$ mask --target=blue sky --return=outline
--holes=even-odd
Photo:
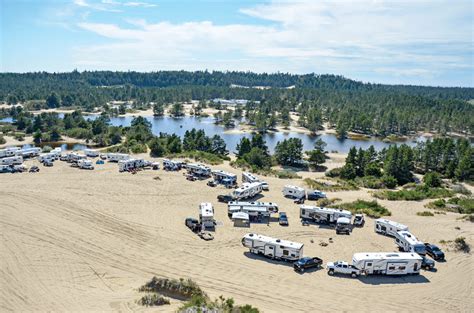
[[[1,0],[0,71],[7,72],[93,70],[130,70],[145,71],[168,70],[237,70],[261,72],[324,73],[339,74],[353,79],[370,82],[452,86],[474,86],[474,13],[473,2],[469,0],[433,1],[422,0],[402,1],[370,0],[340,1],[257,1],[243,0],[183,1],[161,0]]]

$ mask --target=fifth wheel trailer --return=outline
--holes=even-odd
[[[279,239],[257,234],[249,233],[242,238],[242,246],[249,248],[250,252],[256,254],[265,256],[273,259],[289,261],[295,261],[303,256],[303,244]]]
[[[0,159],[0,165],[18,165],[23,163],[23,157],[19,156],[10,156],[12,157],[7,157]]]
[[[304,205],[300,205],[300,218],[307,220],[311,220],[318,223],[336,223],[340,217],[344,217],[350,220],[352,217],[352,213],[349,211],[340,209],[326,208]]]
[[[375,253],[355,253],[353,256],[352,265],[367,275],[375,274],[388,275],[396,275],[419,274],[422,263],[422,257],[415,253],[397,253],[391,252],[385,253],[381,252]]]
[[[407,231],[409,230],[407,226],[394,221],[389,220],[381,218],[380,218],[375,221],[374,226],[374,231],[381,234],[389,236],[395,237],[397,232],[402,231]]]

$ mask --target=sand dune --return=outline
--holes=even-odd
[[[282,211],[288,212],[290,227],[280,227],[277,223],[252,225],[250,229],[234,228],[227,217],[225,204],[216,203],[216,195],[227,192],[223,187],[210,188],[203,182],[187,182],[180,172],[144,171],[134,175],[119,172],[115,164],[98,165],[95,171],[81,171],[58,161],[53,168],[43,168],[36,174],[0,175],[0,220],[1,226],[0,307],[1,311],[125,311],[152,310],[139,307],[135,302],[140,296],[136,289],[154,275],[172,278],[189,277],[195,280],[213,297],[221,295],[234,298],[239,303],[249,303],[267,312],[364,311],[444,311],[473,312],[473,255],[447,252],[448,263],[437,263],[437,272],[422,272],[421,276],[399,277],[363,277],[357,280],[346,277],[329,277],[325,270],[301,274],[295,273],[289,264],[274,262],[251,255],[240,244],[241,237],[248,231],[275,236],[305,243],[305,255],[319,256],[326,262],[340,259],[350,260],[355,251],[395,251],[393,239],[375,234],[370,218],[363,229],[357,229],[349,236],[336,236],[333,230],[301,225],[298,218],[298,206],[282,196],[280,191],[287,181],[268,177],[271,190],[262,199],[278,202]],[[393,219],[408,225],[422,240],[437,242],[464,235],[472,245],[474,234],[473,224],[456,220],[457,214],[437,215],[433,217],[418,217],[415,213],[423,209],[423,202],[397,202],[381,201],[393,212]],[[197,216],[197,204],[207,201],[214,203],[218,224],[213,242],[202,241],[184,226],[185,216]],[[366,191],[328,193],[346,201],[371,197]],[[335,241],[325,248],[317,244],[331,237]],[[157,311],[174,311],[180,304],[173,300],[173,305]],[[241,174],[236,170],[224,165],[218,167]],[[300,180],[291,183],[303,185]]]

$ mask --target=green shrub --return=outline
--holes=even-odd
[[[372,201],[367,201],[358,199],[358,200],[349,203],[345,203],[335,206],[339,208],[351,211],[353,213],[363,213],[370,217],[374,218],[378,218],[382,216],[390,216],[391,212],[386,208],[378,203],[376,200]]]
[[[336,178],[336,177],[340,177],[341,175],[342,168],[336,168],[332,169],[326,172],[325,175],[329,177]]]
[[[421,216],[434,216],[434,214],[432,212],[428,211],[420,211],[422,212],[417,212],[416,215]]]
[[[385,186],[381,179],[378,178],[373,176],[367,176],[360,178],[356,179],[356,181],[360,183],[363,187],[371,189],[381,189]]]
[[[435,172],[430,172],[426,174],[425,174],[423,178],[423,181],[426,186],[429,187],[435,188],[436,187],[441,187],[442,183],[441,175],[439,173]]]
[[[53,150],[54,149],[50,146],[47,145],[42,148],[42,152],[47,153]]]
[[[155,306],[168,305],[170,304],[170,300],[160,295],[156,294],[145,294],[138,302],[140,305],[149,307],[150,306]]]
[[[24,141],[24,137],[26,135],[23,133],[15,133],[14,138],[19,141]]]
[[[471,252],[470,251],[470,245],[466,242],[465,237],[457,237],[454,241],[454,247],[456,251],[461,251],[467,253]]]
[[[206,293],[199,287],[197,283],[190,279],[178,279],[180,280],[153,277],[148,283],[139,288],[139,291],[144,292],[152,292],[161,293],[165,292],[171,296],[175,296],[181,298],[189,299],[195,296],[198,296],[207,298]]]
[[[5,144],[6,142],[6,141],[3,135],[0,135],[0,144]]]
[[[392,189],[396,187],[398,183],[395,177],[394,177],[390,175],[383,175],[381,179],[382,182],[385,187],[389,189]]]
[[[184,151],[180,153],[167,155],[167,157],[172,158],[190,158],[196,160],[196,161],[206,163],[212,165],[217,165],[222,164],[224,160],[229,160],[230,158],[226,156],[221,156],[206,152],[195,150],[197,151]]]
[[[451,190],[443,188],[429,188],[425,186],[418,186],[414,189],[406,189],[395,191],[386,190],[374,194],[374,196],[381,199],[385,199],[393,201],[401,200],[412,201],[418,201],[426,199],[451,197],[454,194]]]
[[[474,214],[474,198],[470,197],[455,197],[447,200],[446,202],[444,199],[440,199],[430,202],[425,206],[432,209],[441,209],[447,211],[454,212],[462,214]]]
[[[280,170],[278,171],[274,171],[274,175],[279,178],[282,179],[296,179],[303,178],[296,173],[296,172],[289,170]]]
[[[359,189],[357,185],[354,181],[347,181],[340,179],[336,181],[338,182],[334,184],[330,184],[323,182],[322,182],[308,178],[305,178],[304,181],[306,185],[312,189],[316,189],[322,191],[329,191],[333,192],[340,191],[357,190]]]

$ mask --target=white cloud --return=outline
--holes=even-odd
[[[148,23],[144,20],[127,20],[131,27],[123,27],[110,23],[78,23],[80,28],[114,40],[114,43],[78,48],[76,55],[78,65],[92,65],[96,68],[145,70],[170,69],[230,69],[261,71],[324,72],[342,74],[354,77],[357,72],[370,72],[397,77],[403,76],[432,78],[439,74],[457,68],[472,69],[472,15],[469,1],[450,2],[444,1],[419,1],[403,2],[366,0],[351,2],[343,1],[277,2],[240,9],[240,13],[262,21],[262,25],[248,24],[235,24],[217,25],[208,21],[173,24],[168,22]],[[145,6],[145,2],[119,2],[124,6]],[[103,0],[102,4],[118,6],[114,0]]]

